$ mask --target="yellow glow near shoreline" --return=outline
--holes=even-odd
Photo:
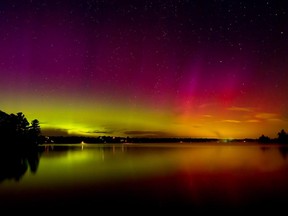
[[[287,121],[280,119],[280,115],[273,113],[254,111],[251,109],[234,107],[220,110],[216,105],[201,110],[197,112],[188,111],[182,112],[177,112],[171,108],[165,107],[156,109],[151,106],[141,106],[137,104],[132,105],[118,102],[111,103],[94,100],[89,101],[83,100],[74,100],[56,98],[36,100],[29,99],[25,102],[9,103],[3,104],[2,108],[4,112],[15,113],[20,111],[24,113],[28,120],[38,119],[42,130],[44,134],[49,132],[53,133],[62,132],[61,134],[72,135],[95,136],[100,136],[104,135],[111,136],[143,136],[176,137],[224,138],[257,138],[262,134],[272,137],[275,137],[282,128],[288,128]],[[279,119],[276,122],[275,118]]]

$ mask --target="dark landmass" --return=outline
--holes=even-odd
[[[17,150],[25,150],[32,149],[38,146],[38,144],[44,142],[44,138],[41,134],[41,131],[39,123],[37,119],[32,120],[31,123],[27,120],[25,116],[21,111],[16,114],[8,114],[0,110],[0,140],[1,148]]]
[[[2,148],[25,149],[25,150],[36,147],[40,144],[70,144],[89,143],[93,144],[102,143],[196,143],[203,142],[201,143],[214,142],[224,143],[239,142],[256,142],[262,144],[270,144],[274,143],[283,144],[288,144],[288,135],[283,128],[278,134],[278,138],[272,139],[264,135],[261,136],[257,139],[252,139],[248,138],[242,139],[228,139],[206,138],[161,138],[125,137],[103,136],[96,137],[74,136],[50,136],[50,137],[41,135],[41,131],[39,121],[35,118],[30,124],[22,112],[18,112],[17,114],[8,114],[0,110],[0,142]]]
[[[257,139],[248,138],[242,139],[228,139],[206,138],[160,138],[126,137],[101,136],[97,137],[72,136],[55,136],[45,137],[44,143],[67,144],[92,143],[90,144],[105,143],[206,143],[210,142],[227,143],[237,143],[241,142],[246,143],[271,144],[288,144],[288,135],[283,128],[278,134],[277,138],[272,139],[266,136],[262,135]]]
[[[269,137],[262,134],[259,138],[259,140],[258,138],[259,143],[266,144],[270,144],[274,143],[279,144],[288,144],[288,135],[283,128],[277,135],[278,135],[278,137],[273,139]]]
[[[234,142],[256,142],[259,140],[255,139],[237,139],[229,140],[225,139],[207,138],[153,138],[131,137],[121,137],[103,136],[95,137],[73,136],[51,136],[45,138],[45,142],[43,143],[50,144],[78,144],[83,143],[92,144],[115,143],[200,143],[217,142],[221,143]]]

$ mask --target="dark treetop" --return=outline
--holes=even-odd
[[[36,119],[32,120],[30,124],[22,112],[18,112],[17,114],[8,114],[0,110],[0,137],[1,147],[12,148],[16,147],[21,149],[24,148],[24,149],[28,147],[37,146],[41,141],[41,135],[40,137],[41,131],[38,119]]]

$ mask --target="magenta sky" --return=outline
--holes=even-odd
[[[0,2],[0,75],[0,109],[8,113],[22,111],[29,119],[38,118],[47,134],[70,134],[126,136],[178,136],[234,138],[242,137],[258,137],[263,133],[273,137],[283,128],[288,130],[288,102],[287,98],[288,74],[288,26],[287,3],[283,1],[239,1],[217,0],[213,1],[183,0],[171,1],[153,0],[134,1],[130,0],[60,1],[39,0],[7,1]]]

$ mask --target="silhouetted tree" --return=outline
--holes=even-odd
[[[31,122],[31,126],[29,128],[29,135],[31,139],[34,143],[38,143],[40,134],[41,134],[41,130],[40,128],[39,121],[36,119],[35,119]]]
[[[278,139],[277,139],[279,143],[284,144],[284,143],[288,144],[288,135],[283,128],[278,134]]]
[[[271,139],[267,136],[261,135],[259,138],[259,142],[262,143],[270,143]]]
[[[10,143],[17,144],[23,143],[28,144],[38,144],[39,138],[41,133],[39,121],[35,118],[31,123],[31,127],[29,122],[26,118],[25,116],[22,112],[18,112],[15,116],[15,114],[11,114],[9,115],[2,111],[0,111],[0,140],[10,144]]]

